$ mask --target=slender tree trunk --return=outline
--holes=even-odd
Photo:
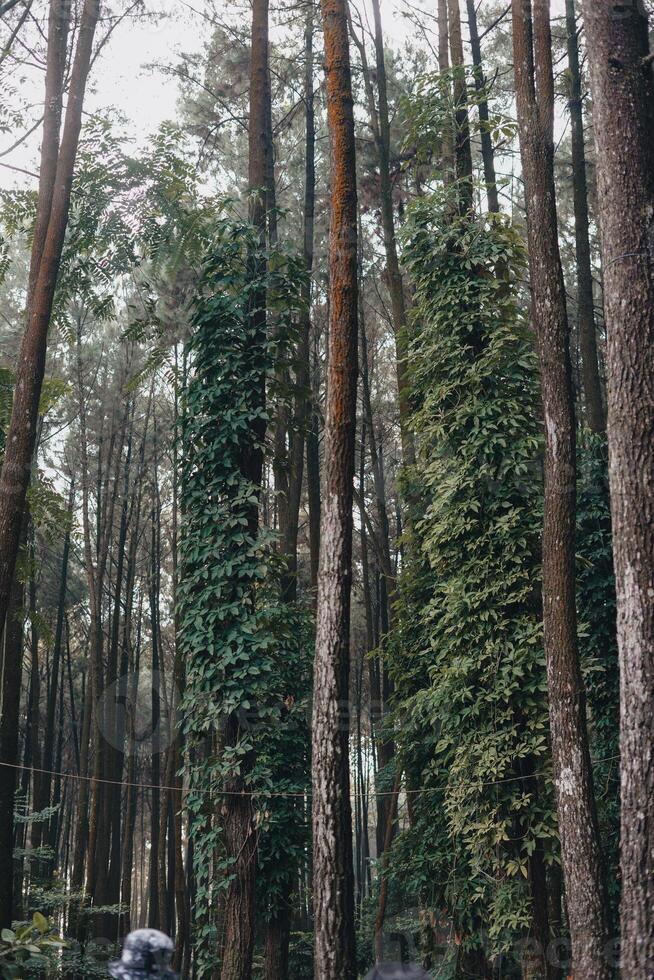
[[[315,196],[315,135],[313,79],[314,6],[309,3],[305,31],[305,62],[304,95],[306,118],[305,158],[304,241],[304,260],[308,276],[303,298],[305,306],[302,316],[297,354],[297,366],[295,404],[293,422],[290,433],[290,448],[286,486],[285,517],[282,533],[282,551],[287,563],[282,585],[282,597],[289,603],[294,603],[297,597],[297,563],[299,514],[303,481],[305,434],[308,419],[310,372],[311,289],[310,278],[313,262],[313,239]],[[293,884],[297,869],[295,857],[286,858],[287,880],[283,883],[278,903],[267,921],[264,942],[264,980],[284,980],[288,975],[288,962],[291,922]]]
[[[307,307],[302,324],[302,345],[298,355],[306,361],[306,372],[302,369],[297,378],[298,387],[305,382],[307,391],[304,409],[307,496],[309,515],[310,574],[311,586],[315,596],[317,588],[320,536],[320,473],[318,433],[319,423],[317,407],[319,380],[317,364],[312,371],[312,354],[311,345],[312,329],[310,303],[311,299],[311,284],[308,280],[305,299]],[[315,140],[314,59],[313,46],[314,24],[314,4],[310,3],[307,9],[307,19],[305,35],[305,68],[304,91],[306,115],[304,228],[304,255],[307,270],[310,276],[313,266],[315,194]]]
[[[447,73],[450,69],[449,44],[448,0],[438,0],[438,53],[439,69],[441,73]],[[449,129],[449,119],[445,124],[441,150],[442,158],[441,162],[444,182],[448,183],[452,180],[455,168],[454,157],[454,145],[453,134]],[[451,88],[448,81],[447,88]]]
[[[136,908],[133,899],[134,852],[136,824],[138,807],[137,768],[137,747],[134,735],[134,719],[130,717],[128,721],[128,759],[126,779],[127,785],[126,792],[124,828],[122,838],[121,903],[127,910],[121,914],[120,931],[122,936],[132,927],[136,927]],[[132,675],[130,679],[131,689],[127,703],[134,706],[136,699],[136,687],[141,658],[142,602],[139,601],[136,623],[137,631],[135,649],[131,662]],[[143,815],[144,801],[142,800],[141,814]],[[144,854],[141,850],[141,860]]]
[[[32,768],[31,778],[32,784],[32,812],[39,813],[46,807],[45,796],[44,774],[42,770],[42,744],[40,726],[41,683],[39,655],[39,640],[36,589],[36,554],[35,533],[32,525],[30,536],[30,573],[28,589],[29,597],[30,631],[30,690],[28,720],[28,737],[30,742],[29,763]],[[29,846],[33,849],[40,847],[42,841],[43,821],[39,819],[30,825]],[[42,861],[35,863],[33,858],[30,868],[30,876],[34,873],[36,864],[41,875],[43,871]]]
[[[379,0],[372,0],[375,30],[375,54],[376,100],[373,85],[373,78],[369,69],[364,39],[358,40],[353,30],[351,32],[360,53],[369,108],[370,118],[377,154],[379,170],[379,197],[386,264],[386,277],[391,303],[396,352],[395,361],[402,451],[404,464],[411,467],[415,462],[415,446],[410,424],[409,388],[406,369],[406,332],[407,315],[403,281],[398,258],[393,202],[393,189],[391,175],[391,139],[383,33]]]
[[[621,690],[621,763],[622,975],[630,980],[644,980],[654,975],[654,771],[651,760],[654,737],[654,207],[654,89],[647,17],[642,3],[615,4],[604,0],[584,1],[597,150],[607,338],[609,468],[616,581]]]
[[[582,366],[582,376],[587,425],[592,432],[603,433],[606,427],[598,363],[589,226],[589,217],[583,113],[583,103],[575,0],[566,0],[566,17],[569,75],[569,105],[571,118],[573,186],[575,224],[578,327]]]
[[[532,24],[532,0],[513,0],[514,59],[520,138],[527,209],[533,316],[538,342],[545,424],[545,505],[543,539],[543,601],[544,635],[550,703],[550,723],[565,885],[570,922],[575,980],[603,980],[611,974],[604,952],[608,936],[608,907],[605,892],[587,732],[585,691],[579,662],[575,596],[575,532],[576,498],[575,425],[565,292],[559,249],[553,168],[554,148],[553,136],[554,94],[548,0],[535,0]]]
[[[71,481],[68,504],[69,523],[66,528],[62,554],[59,592],[52,658],[50,686],[48,692],[43,759],[44,795],[49,806],[50,800],[51,781],[49,772],[53,767],[55,740],[55,726],[56,704],[59,687],[59,682],[66,603],[71,526],[73,519],[74,493],[74,481]]]
[[[306,120],[305,154],[304,239],[303,252],[307,277],[303,295],[304,309],[302,314],[297,354],[296,388],[293,424],[290,439],[287,518],[283,547],[287,562],[287,572],[283,585],[283,596],[290,601],[294,601],[297,594],[297,555],[299,520],[304,471],[305,439],[310,416],[311,403],[310,396],[311,274],[313,265],[315,193],[315,150],[314,71],[313,36],[314,32],[314,6],[311,2],[307,7],[307,15],[305,31],[305,62],[304,97]]]
[[[313,842],[316,951],[315,980],[355,980],[356,971],[348,736],[349,623],[350,613],[353,490],[357,377],[357,202],[354,127],[346,0],[322,0],[328,111],[333,160],[330,241],[330,342],[326,426],[326,486],[322,523],[314,684],[313,739]]]
[[[100,5],[99,0],[85,0],[79,28],[77,45],[71,76],[65,122],[56,164],[56,177],[52,181],[50,153],[42,160],[43,194],[36,209],[46,211],[46,197],[51,200],[46,232],[40,254],[34,254],[30,280],[34,284],[29,296],[27,323],[19,355],[11,418],[7,434],[5,458],[0,475],[0,632],[4,627],[9,597],[19,545],[21,524],[36,438],[36,425],[46,357],[48,330],[67,223],[73,174],[81,125],[82,108]],[[46,103],[53,106],[52,112],[59,114],[61,67],[53,72],[53,89],[46,91]],[[53,41],[60,61],[62,45],[59,31]],[[67,5],[55,3],[57,10]]]
[[[185,666],[179,639],[180,627],[178,602],[179,570],[179,523],[180,517],[177,437],[180,423],[179,402],[176,386],[174,398],[174,413],[175,439],[173,447],[172,504],[172,577],[174,606],[175,652],[173,670],[172,724],[178,728],[172,735],[170,751],[173,756],[173,780],[171,784],[175,787],[172,797],[174,848],[174,884],[176,919],[176,946],[174,958],[174,969],[179,970],[184,960],[185,952],[190,945],[188,896],[190,889],[187,885],[183,855],[183,803],[181,767],[183,755],[180,709],[185,686]],[[185,381],[185,373],[183,369],[181,380],[183,385]],[[175,354],[175,367],[177,372],[177,348]],[[188,864],[189,876],[192,864]]]
[[[80,736],[79,778],[77,788],[76,827],[71,880],[71,891],[77,898],[84,888],[84,877],[88,836],[88,811],[90,782],[87,778],[89,770],[90,741],[92,710],[92,684],[89,671],[87,670]],[[82,923],[71,913],[72,933],[77,936]]]
[[[282,885],[282,891],[276,911],[267,924],[264,941],[264,963],[263,976],[264,980],[285,980],[289,975],[288,961],[291,926],[291,903],[294,880],[290,878]]]
[[[385,809],[386,815],[386,822],[384,830],[384,845],[381,860],[381,878],[374,933],[375,959],[378,964],[382,962],[384,949],[383,938],[383,930],[387,911],[389,882],[386,873],[388,862],[388,852],[391,845],[394,825],[397,815],[399,793],[401,784],[401,774],[398,770],[395,776],[393,788],[390,795],[389,803]]]
[[[480,137],[481,145],[481,150],[489,212],[498,214],[500,210],[495,163],[495,158],[493,144],[489,126],[490,116],[488,103],[487,82],[484,73],[481,47],[478,28],[476,0],[466,0],[470,38],[473,60],[475,84],[477,92],[477,104],[481,129]]]
[[[159,864],[161,798],[160,794],[161,770],[160,737],[161,715],[161,678],[158,619],[159,611],[159,564],[157,522],[157,511],[154,505],[151,514],[151,550],[150,600],[151,661],[152,667],[151,694],[151,727],[152,735],[151,758],[151,810],[148,923],[151,928],[160,928],[160,922],[159,887],[158,880],[161,869]]]
[[[19,753],[19,723],[22,670],[24,585],[16,574],[13,582],[9,610],[5,625],[2,666],[2,708],[0,718],[0,928],[11,928],[13,913],[14,864],[13,857],[14,817],[14,804],[17,782]]]
[[[473,206],[473,170],[468,109],[467,86],[459,0],[448,0],[449,39],[453,73],[455,109],[455,145],[454,150],[455,168],[458,190],[459,209],[462,214],[470,212]]]
[[[121,811],[121,786],[124,757],[124,731],[117,719],[118,692],[124,691],[124,676],[128,668],[119,669],[119,652],[121,637],[121,618],[123,587],[123,577],[126,577],[125,607],[131,611],[131,599],[130,590],[133,586],[133,572],[130,566],[127,542],[129,519],[133,509],[130,505],[130,474],[132,442],[133,404],[130,413],[130,430],[124,467],[121,509],[117,546],[114,594],[114,603],[107,669],[107,686],[114,689],[115,695],[106,700],[104,722],[106,732],[107,776],[114,784],[105,786],[105,823],[110,841],[109,860],[103,899],[107,905],[116,906],[120,900]],[[119,920],[117,915],[109,914],[105,917],[105,935],[118,938],[119,933]]]
[[[363,408],[368,427],[371,463],[377,515],[377,550],[380,566],[380,609],[381,629],[380,642],[389,632],[392,625],[396,582],[391,563],[390,550],[390,535],[382,454],[378,450],[374,426],[370,389],[367,336],[362,307],[360,303],[359,330],[361,345],[361,381]],[[369,695],[375,703],[371,705],[376,737],[378,768],[382,770],[390,766],[395,755],[395,745],[391,734],[385,730],[391,692],[382,659],[377,657],[376,685]],[[378,793],[377,798],[377,859],[381,858],[385,848],[388,807],[392,798],[386,793]]]
[[[314,352],[312,357],[313,367],[311,374],[311,389],[308,425],[306,436],[306,446],[307,492],[309,515],[309,533],[311,586],[315,597],[317,595],[319,556],[321,533],[321,488],[319,440],[320,422],[318,409],[319,375],[318,359]]]

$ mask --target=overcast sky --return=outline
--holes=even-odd
[[[113,106],[127,118],[127,133],[138,143],[143,143],[167,119],[175,119],[177,84],[174,78],[151,66],[163,63],[175,63],[176,53],[198,51],[210,35],[209,6],[204,0],[146,0],[146,6],[150,11],[163,13],[163,17],[146,22],[124,22],[117,28],[94,68],[86,105],[88,112],[99,112]],[[1,152],[15,140],[15,132],[0,135],[0,187],[34,186],[35,179],[1,164],[35,171],[37,167],[39,133],[9,155]],[[385,31],[389,44],[400,45],[413,31],[411,24],[399,13],[403,0],[381,0]],[[27,71],[21,89],[36,110],[43,100],[43,72]],[[429,0],[411,0],[412,6],[430,8]],[[234,12],[234,4],[225,0],[226,5]],[[248,11],[244,5],[243,17],[249,19]]]

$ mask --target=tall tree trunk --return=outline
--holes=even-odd
[[[356,970],[348,737],[349,725],[344,707],[348,702],[353,487],[357,380],[357,201],[354,126],[346,0],[322,0],[328,115],[333,157],[330,241],[330,342],[326,421],[326,486],[322,523],[314,681],[313,740],[313,836],[316,980],[355,980]]]
[[[383,463],[383,458],[378,449],[373,417],[370,389],[367,337],[362,303],[360,303],[359,330],[361,345],[361,381],[363,408],[368,427],[371,463],[377,515],[377,551],[380,568],[380,615],[381,627],[380,644],[389,632],[393,622],[396,582],[391,563],[390,536]],[[373,734],[376,738],[378,770],[383,770],[389,767],[395,755],[395,745],[392,735],[385,728],[387,721],[391,691],[382,658],[377,658],[377,665],[375,674],[376,686],[371,689],[371,715],[375,723]],[[385,849],[387,814],[391,798],[386,791],[377,794],[377,858],[380,859]]]
[[[159,612],[159,544],[157,507],[153,505],[151,513],[151,544],[150,597],[151,664],[152,668],[151,687],[151,729],[152,733],[151,756],[151,809],[148,923],[151,928],[160,928],[160,923],[159,888],[158,881],[161,869],[159,864],[161,795],[160,787],[161,777],[160,727],[161,723],[161,675],[158,620]],[[155,463],[155,482],[157,480]]]
[[[439,69],[441,73],[447,73],[450,69],[449,44],[448,0],[438,0],[438,55]],[[455,168],[454,159],[454,146],[453,133],[450,129],[448,120],[446,119],[441,149],[441,162],[444,183],[448,183],[452,180]],[[446,87],[450,88],[449,79]]]
[[[82,108],[100,5],[99,0],[85,0],[79,27],[76,51],[72,69],[63,134],[57,157],[56,176],[52,177],[51,147],[45,148],[42,163],[43,188],[36,212],[46,211],[48,198],[50,205],[42,248],[33,252],[30,282],[34,283],[29,295],[27,323],[19,354],[11,418],[7,434],[5,457],[0,475],[0,632],[4,625],[19,545],[21,524],[36,438],[36,425],[47,350],[47,337],[68,217],[71,189],[82,117]],[[60,32],[48,41],[56,48],[59,68],[52,71],[52,88],[46,90],[46,117],[60,111],[62,42]],[[67,4],[52,1],[56,10],[67,9]],[[40,233],[40,226],[35,230],[37,239]],[[51,128],[58,129],[53,119]]]
[[[570,926],[575,980],[603,980],[611,974],[604,952],[608,936],[608,907],[604,888],[600,843],[587,732],[585,691],[579,662],[575,596],[575,537],[576,495],[575,424],[565,292],[559,249],[553,166],[554,89],[548,0],[535,0],[532,23],[532,0],[513,0],[514,59],[519,128],[526,200],[532,295],[532,314],[537,334],[545,421],[545,505],[543,539],[543,619],[549,693],[551,736],[563,862]]]
[[[71,877],[71,892],[78,898],[84,886],[86,856],[88,837],[88,810],[90,790],[90,784],[87,777],[89,772],[91,723],[93,711],[92,704],[92,684],[89,671],[87,669],[80,735],[79,778],[77,788],[75,842],[73,852],[73,865]],[[77,915],[77,907],[73,907],[70,914],[71,933],[78,938],[83,925],[82,918]]]
[[[190,945],[188,897],[190,890],[186,880],[183,853],[183,803],[181,767],[183,756],[180,710],[185,684],[185,665],[179,640],[180,622],[178,602],[179,570],[179,525],[180,517],[178,461],[178,438],[180,419],[178,390],[176,386],[174,397],[174,422],[175,440],[173,446],[171,564],[174,606],[175,649],[173,670],[172,724],[177,726],[177,731],[173,733],[170,751],[173,756],[173,780],[171,784],[175,789],[172,794],[174,850],[174,884],[176,919],[176,945],[173,968],[178,971],[184,961],[185,952]],[[184,366],[181,375],[182,387],[185,382]],[[177,373],[177,349],[175,349],[175,368]],[[189,875],[192,867],[189,863]]]
[[[373,77],[369,71],[364,39],[358,40],[352,30],[352,34],[360,53],[369,107],[370,119],[377,153],[379,172],[379,197],[386,264],[386,277],[391,303],[396,352],[395,360],[402,453],[405,465],[412,466],[415,462],[415,446],[410,424],[409,386],[406,369],[406,333],[407,315],[403,281],[398,258],[393,202],[393,189],[391,175],[391,136],[383,33],[379,0],[372,0],[374,20],[376,97],[373,88]]]
[[[4,633],[2,668],[2,704],[0,718],[0,928],[11,928],[13,912],[14,863],[13,859],[14,815],[14,802],[16,790],[18,769],[20,699],[22,674],[24,586],[16,574],[12,587],[11,598]]]
[[[386,821],[384,831],[384,845],[381,857],[381,864],[380,873],[381,877],[378,903],[375,921],[374,934],[375,959],[378,964],[382,962],[384,949],[383,938],[383,932],[388,902],[389,881],[386,873],[388,864],[388,853],[391,845],[394,825],[397,815],[399,793],[401,784],[401,774],[398,770],[395,776],[394,783],[386,810]]]
[[[622,975],[630,980],[643,980],[654,975],[654,770],[650,761],[654,739],[654,434],[654,90],[647,18],[642,3],[585,2],[584,10],[592,88],[597,154],[607,337],[609,468],[616,581],[621,690],[621,761]]]
[[[601,433],[606,429],[598,362],[589,226],[589,217],[583,113],[583,103],[575,0],[566,0],[566,18],[569,76],[569,104],[571,120],[573,187],[575,225],[578,328],[582,367],[582,376],[587,425],[592,432]]]
[[[290,878],[283,883],[277,907],[273,915],[266,925],[263,954],[264,958],[263,980],[286,980],[289,974],[288,962],[291,926],[291,902],[294,880]]]
[[[68,523],[66,527],[62,554],[59,592],[52,658],[50,685],[48,692],[46,715],[43,762],[44,797],[50,805],[51,780],[50,773],[53,767],[55,740],[55,725],[56,703],[58,694],[63,634],[65,616],[71,529],[73,518],[74,494],[74,480],[71,480],[68,503]]]
[[[30,630],[30,688],[28,718],[28,736],[30,744],[29,763],[31,768],[32,792],[32,811],[37,814],[45,809],[45,784],[42,761],[42,744],[40,726],[41,682],[39,656],[39,640],[36,591],[36,550],[35,533],[32,525],[30,536],[30,572],[28,588],[29,600]],[[30,824],[29,846],[33,849],[40,847],[42,841],[43,825],[42,819],[38,818]],[[37,866],[40,878],[44,870],[42,862],[33,860],[30,866],[30,878],[34,875]]]
[[[477,102],[481,131],[480,136],[481,150],[489,212],[498,214],[500,210],[495,163],[494,149],[490,130],[490,116],[488,103],[487,82],[484,73],[481,47],[478,28],[476,0],[466,0],[470,38],[473,60],[475,84],[477,92]]]
[[[318,399],[320,376],[317,354],[313,351],[311,355],[312,368],[310,374],[310,399],[308,411],[308,425],[306,435],[306,449],[307,491],[309,519],[310,571],[312,590],[315,598],[317,594],[320,543],[321,533],[321,486],[319,441],[320,421],[318,407]]]
[[[315,188],[315,158],[314,77],[313,39],[314,33],[314,7],[312,3],[307,6],[305,33],[305,58],[304,97],[306,120],[305,151],[304,240],[303,252],[307,277],[303,298],[304,302],[297,353],[297,365],[295,403],[290,438],[285,520],[282,538],[282,550],[287,562],[282,584],[282,596],[286,602],[294,603],[297,597],[298,541],[299,515],[303,482],[305,437],[308,419],[310,374],[311,288],[310,276],[313,267]],[[282,884],[280,900],[265,924],[263,980],[284,980],[288,975],[288,962],[291,921],[293,884],[297,869],[295,857],[285,859],[290,863],[285,870],[289,878]]]
[[[131,927],[136,928],[135,902],[133,904],[133,888],[135,833],[138,807],[137,768],[137,746],[134,734],[134,719],[130,717],[128,721],[128,740],[127,744],[128,760],[126,778],[126,792],[124,826],[122,837],[121,878],[121,904],[124,908],[119,926],[121,935],[127,933]],[[127,703],[132,706],[136,703],[138,676],[141,658],[142,614],[142,599],[140,599],[136,618],[137,630],[135,648],[132,657],[131,652],[131,631],[129,640],[131,674],[130,681],[131,689],[127,698]],[[141,814],[142,817],[146,801],[142,800]]]
[[[223,804],[226,854],[233,864],[230,869],[231,879],[225,899],[225,933],[221,980],[249,980],[251,975],[254,941],[255,911],[256,838],[252,800],[245,792],[244,780],[252,760],[244,759],[241,774],[226,780],[227,795]],[[254,0],[252,14],[249,135],[249,158],[250,220],[258,232],[261,251],[266,246],[266,221],[267,141],[268,127],[266,106],[268,94],[268,0]],[[265,436],[265,423],[263,414],[254,434],[252,450],[244,455],[241,465],[243,475],[252,486],[261,488],[263,469],[263,444]],[[260,293],[252,297],[251,316],[253,335],[258,343],[266,336],[266,296]],[[239,724],[236,716],[231,716],[226,724],[225,741],[226,746],[235,744],[239,736]],[[252,540],[256,539],[259,521],[258,499],[252,504],[248,518],[248,530]],[[265,374],[261,375],[258,394],[261,406],[265,408]],[[266,261],[259,256],[256,260],[259,266]],[[256,276],[261,270],[258,266],[252,273]]]
[[[467,86],[459,0],[448,0],[449,39],[453,73],[455,109],[455,145],[454,150],[455,168],[458,190],[459,211],[463,214],[470,212],[473,206],[473,170],[468,109]]]
[[[315,193],[315,149],[314,66],[313,40],[314,32],[314,6],[311,2],[307,7],[305,34],[305,59],[304,96],[306,123],[305,128],[305,179],[303,216],[304,234],[303,253],[307,277],[303,293],[304,308],[300,324],[300,335],[297,352],[296,389],[293,424],[290,436],[289,475],[287,518],[283,550],[287,560],[287,571],[283,585],[283,596],[290,601],[294,601],[297,594],[297,554],[299,518],[304,471],[305,442],[311,407],[310,389],[311,379],[310,364],[311,306],[311,274],[313,266]]]

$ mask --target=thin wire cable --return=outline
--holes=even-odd
[[[188,792],[181,786],[171,786],[113,780],[67,772],[50,770],[0,761],[0,766],[35,773],[52,775],[70,779],[99,783],[127,788],[166,790],[172,792]],[[304,798],[311,795],[310,789],[304,792],[280,792],[264,790],[250,791],[231,791],[214,789],[198,791],[208,795],[215,795],[245,797]],[[520,776],[506,777],[498,780],[484,781],[469,780],[476,787],[493,786],[530,779],[540,776],[550,775],[550,770],[542,770],[530,774],[526,777]],[[412,790],[405,789],[401,791],[404,796],[414,795],[419,796],[427,793],[442,792],[440,788],[428,788]],[[395,795],[394,791],[383,791],[370,794],[378,798]],[[620,759],[618,754],[601,760],[596,760],[595,764],[602,764]],[[442,770],[440,774],[447,774],[448,770]]]

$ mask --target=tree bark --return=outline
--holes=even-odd
[[[349,641],[352,540],[352,516],[357,378],[357,202],[354,121],[349,52],[346,0],[322,0],[327,86],[328,119],[332,149],[332,191],[330,241],[330,343],[326,425],[326,491],[323,505],[314,679],[313,742],[313,836],[316,980],[355,980],[357,973],[355,952],[353,870],[349,785],[348,720]]]
[[[439,69],[442,74],[450,71],[449,42],[448,0],[438,0],[438,55]],[[445,120],[441,152],[442,159],[441,161],[444,183],[450,183],[453,178],[455,168],[454,157],[454,142],[449,120]],[[450,90],[449,79],[446,86]]]
[[[622,976],[638,980],[654,975],[654,770],[650,761],[654,739],[654,135],[654,87],[647,18],[642,4],[596,0],[583,4],[588,46],[597,151],[607,342],[609,462],[621,685],[621,760]]]
[[[386,872],[388,864],[388,854],[392,841],[393,829],[397,814],[399,793],[401,785],[401,772],[397,771],[395,777],[393,787],[388,805],[385,809],[386,820],[384,832],[384,845],[381,857],[381,868],[380,872],[381,878],[378,903],[375,921],[374,934],[375,960],[379,965],[383,960],[384,945],[383,940],[383,930],[387,909],[389,884]]]
[[[553,168],[554,89],[548,0],[534,0],[534,17],[532,23],[532,0],[513,0],[514,62],[520,139],[526,202],[532,297],[532,314],[537,335],[545,422],[545,504],[543,538],[543,618],[550,706],[550,725],[563,863],[570,926],[575,980],[605,980],[611,973],[603,950],[608,940],[608,907],[605,892],[587,732],[585,691],[579,662],[575,596],[575,533],[576,497],[575,424],[565,291],[559,248]]]
[[[489,212],[498,214],[500,210],[495,163],[494,149],[489,127],[490,117],[488,104],[487,81],[484,74],[482,54],[477,21],[477,6],[475,0],[466,0],[470,38],[473,60],[475,84],[478,96],[477,102],[481,131],[480,135],[481,145],[481,150]]]
[[[289,974],[288,966],[291,925],[291,901],[293,890],[293,881],[290,877],[283,885],[283,893],[280,897],[279,903],[273,915],[267,923],[264,941],[264,957],[263,980],[286,980]]]
[[[455,120],[455,138],[454,155],[460,213],[465,214],[471,211],[473,206],[473,168],[467,100],[467,86],[459,0],[448,0],[449,41],[453,72],[454,98],[456,107]]]
[[[310,396],[311,276],[313,266],[315,194],[315,146],[314,67],[313,39],[314,33],[314,6],[311,2],[307,7],[307,16],[305,30],[305,70],[304,81],[305,125],[305,179],[303,216],[304,234],[303,253],[307,277],[303,292],[304,309],[302,313],[297,351],[296,388],[293,423],[290,440],[288,492],[288,501],[283,549],[287,562],[287,570],[283,586],[283,597],[290,602],[297,598],[298,544],[299,517],[304,473],[305,439],[310,418],[311,402]]]
[[[68,566],[70,547],[71,526],[73,519],[74,491],[74,481],[71,481],[68,504],[69,523],[66,528],[62,553],[59,594],[53,647],[50,684],[47,701],[43,762],[45,786],[45,794],[49,805],[51,783],[49,771],[53,768],[55,737],[55,721],[56,705],[59,683],[59,677],[66,604]]]
[[[374,23],[375,57],[377,99],[376,103],[366,53],[364,40],[357,40],[353,30],[352,35],[360,52],[369,106],[370,119],[377,153],[379,172],[379,196],[382,231],[386,263],[386,280],[391,302],[392,317],[396,351],[395,361],[402,455],[405,466],[415,465],[415,446],[410,424],[409,386],[406,369],[406,336],[407,314],[403,280],[398,257],[393,204],[393,190],[391,176],[391,137],[383,33],[379,0],[372,0]]]
[[[589,216],[583,112],[583,102],[575,0],[566,0],[566,16],[568,61],[570,77],[569,105],[571,121],[573,184],[575,224],[578,331],[581,354],[583,390],[588,428],[595,433],[605,433],[606,426],[598,362],[589,226]]]
[[[37,206],[46,209],[46,196],[51,198],[47,228],[40,255],[34,255],[35,266],[29,275],[34,284],[29,296],[27,322],[19,354],[11,418],[7,435],[5,457],[0,476],[0,632],[4,627],[9,597],[19,545],[20,531],[35,444],[39,402],[45,368],[48,331],[68,217],[71,189],[82,117],[82,107],[92,54],[93,41],[100,8],[99,0],[85,0],[80,25],[68,96],[66,115],[53,186],[50,179],[51,161],[44,158],[42,168],[44,180],[43,197]],[[46,92],[46,101],[60,99],[59,89]],[[52,41],[60,52],[62,40],[58,37]]]
[[[318,408],[318,399],[320,378],[317,354],[313,352],[312,357],[313,367],[310,374],[311,388],[306,437],[306,464],[307,476],[306,480],[309,515],[309,532],[311,585],[314,595],[317,595],[319,556],[321,533],[321,488],[319,434],[320,430],[320,420]]]
[[[299,515],[303,482],[305,438],[308,417],[310,376],[311,286],[310,278],[313,264],[315,191],[315,129],[313,85],[314,65],[313,47],[314,27],[314,7],[311,2],[307,7],[305,30],[305,71],[304,75],[305,139],[304,245],[303,253],[307,278],[303,293],[304,309],[302,314],[297,352],[296,387],[288,459],[285,517],[281,546],[287,563],[282,582],[282,599],[291,605],[297,600],[298,542]],[[282,980],[288,976],[288,963],[292,907],[291,902],[294,880],[297,876],[297,863],[294,857],[280,858],[285,863],[284,872],[286,876],[278,903],[267,920],[264,942],[264,980]]]
[[[11,928],[13,915],[14,862],[13,857],[14,817],[14,806],[18,769],[20,699],[22,674],[24,585],[16,575],[12,587],[10,604],[5,626],[2,668],[2,709],[0,717],[0,928]]]

